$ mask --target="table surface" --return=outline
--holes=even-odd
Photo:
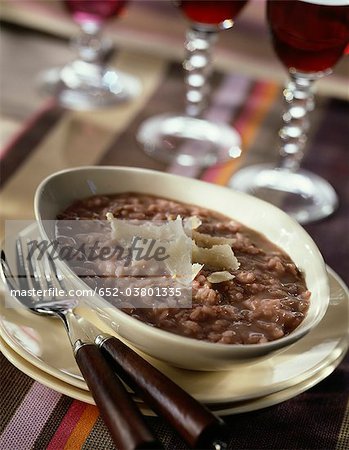
[[[2,2],[0,12],[3,21],[1,29],[1,152],[1,231],[5,219],[27,219],[33,217],[33,196],[37,185],[48,174],[67,167],[95,164],[139,166],[182,174],[182,169],[176,166],[167,167],[148,158],[138,147],[134,137],[139,124],[146,118],[157,113],[181,109],[183,89],[180,61],[185,23],[166,2],[133,2],[127,15],[116,25],[108,25],[107,34],[118,44],[110,63],[139,77],[143,84],[143,92],[136,100],[107,110],[92,112],[75,112],[61,109],[53,100],[38,95],[37,75],[42,70],[63,64],[73,57],[67,39],[77,29],[57,2],[7,0]],[[283,107],[281,99],[283,71],[270,50],[265,27],[261,15],[261,2],[251,2],[234,29],[222,34],[216,53],[215,72],[212,78],[212,99],[207,113],[211,115],[224,114],[240,133],[243,141],[243,155],[238,160],[200,172],[192,171],[185,174],[226,186],[237,169],[255,162],[276,161],[277,132]],[[349,449],[349,361],[347,357],[332,375],[315,387],[291,400],[267,409],[227,418],[231,431],[229,448],[263,449]],[[113,449],[113,445],[96,408],[56,393],[21,373],[1,355],[2,382],[0,394],[3,416],[0,426],[4,441],[0,441],[0,449]],[[349,153],[347,61],[338,66],[334,75],[320,85],[303,166],[324,177],[336,188],[341,205],[334,215],[320,222],[306,226],[330,266],[349,283]],[[160,418],[148,418],[149,422],[168,450],[187,448]]]

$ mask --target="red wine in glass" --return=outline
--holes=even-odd
[[[82,24],[88,22],[102,23],[109,18],[119,16],[123,10],[128,0],[64,0],[65,5],[72,15],[75,22]]]
[[[267,1],[267,16],[272,33],[273,43],[277,56],[287,68],[305,72],[319,72],[333,67],[343,55],[349,42],[349,3],[342,0],[325,1],[318,0],[313,3],[306,1],[286,0],[282,1]]]
[[[55,96],[61,105],[68,108],[80,110],[87,110],[108,107],[130,99],[138,95],[141,90],[141,85],[138,79],[130,74],[118,71],[106,64],[106,51],[111,49],[110,41],[103,38],[103,26],[106,20],[120,15],[128,2],[124,0],[62,0],[62,2],[80,28],[79,33],[73,37],[72,46],[76,54],[75,59],[63,66],[50,69],[44,72],[41,77],[41,84],[44,91]]]
[[[177,3],[184,13],[191,21],[204,24],[213,25],[218,25],[227,20],[233,20],[249,0],[239,0],[213,1],[207,0],[200,1],[184,0]]]
[[[231,160],[241,154],[241,138],[237,131],[225,122],[213,121],[205,116],[205,108],[208,104],[209,92],[209,80],[212,68],[212,51],[220,30],[224,30],[233,27],[233,21],[245,5],[247,0],[210,1],[174,0],[174,3],[190,21],[185,42],[186,56],[183,66],[185,73],[186,92],[185,99],[185,107],[182,114],[174,113],[169,113],[152,117],[143,122],[137,133],[137,139],[147,154],[152,157],[167,164],[175,163],[187,167],[206,167]]]
[[[349,40],[349,7],[348,0],[267,0],[267,16],[275,50],[282,63],[289,69],[290,80],[283,92],[285,103],[285,110],[282,115],[283,123],[279,135],[279,160],[276,165],[259,164],[243,168],[233,178],[231,185],[234,188],[261,198],[277,205],[301,223],[306,223],[321,219],[331,214],[338,207],[338,199],[335,191],[328,181],[315,174],[300,167],[304,152],[309,126],[309,114],[314,108],[314,82],[330,74],[332,68],[345,53]]]

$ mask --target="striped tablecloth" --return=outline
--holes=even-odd
[[[23,99],[26,113],[22,114],[21,101],[5,94],[5,107],[2,114],[7,143],[1,152],[1,187],[0,198],[2,219],[21,219],[33,217],[33,197],[36,186],[46,176],[55,171],[72,166],[95,164],[134,166],[150,168],[178,173],[183,171],[177,166],[167,167],[148,158],[135,142],[135,133],[140,123],[151,115],[172,110],[181,110],[183,88],[181,67],[178,63],[163,56],[134,49],[122,49],[113,56],[113,64],[140,77],[143,84],[143,94],[134,101],[109,110],[94,112],[74,112],[61,109],[53,100],[46,100],[33,115],[30,107]],[[96,407],[68,398],[34,381],[16,369],[1,354],[1,427],[0,450],[51,449],[114,449],[113,445]],[[315,387],[291,400],[268,409],[225,418],[231,430],[229,449],[314,449],[343,450],[349,448],[349,361],[347,357],[330,377]],[[281,86],[271,79],[261,79],[237,72],[215,71],[213,78],[212,102],[207,112],[208,116],[219,117],[235,126],[241,134],[243,141],[243,154],[240,159],[201,171],[187,171],[186,175],[199,177],[206,181],[227,185],[237,168],[255,162],[276,161],[277,130],[282,110]],[[332,217],[306,227],[318,245],[328,264],[349,283],[349,162],[348,103],[343,99],[322,96],[313,115],[304,166],[329,180],[337,191],[340,199],[340,208]],[[185,449],[185,445],[159,417],[146,418],[167,449]],[[26,46],[37,50],[42,44],[42,36],[9,28],[5,30],[8,48],[20,40],[24,59]],[[66,53],[59,53],[61,44],[51,40],[46,46],[57,48],[58,60]],[[8,78],[7,84],[12,91],[26,89]],[[23,81],[28,74],[13,74],[13,79]],[[16,68],[21,68],[21,59],[11,62]],[[46,64],[53,64],[53,57],[47,54]],[[38,55],[38,64],[44,64]]]

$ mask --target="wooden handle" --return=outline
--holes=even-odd
[[[159,443],[154,437],[144,421],[143,417],[131,398],[121,381],[115,374],[105,360],[97,346],[93,344],[86,344],[78,348],[75,357],[79,367],[85,380],[100,411],[102,417],[109,430],[118,450],[153,449],[157,449],[162,448]]]
[[[114,364],[116,371],[132,389],[160,415],[164,417],[179,433],[190,446],[198,448],[213,448],[215,442],[221,441],[222,436],[225,432],[225,423],[176,384],[117,338],[111,337],[102,341],[101,348],[111,364]],[[223,442],[219,443],[224,446]]]

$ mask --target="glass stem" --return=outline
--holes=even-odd
[[[101,35],[101,27],[98,23],[92,22],[87,22],[81,25],[81,26],[79,35],[72,39],[72,45],[76,51],[78,55],[78,59],[87,63],[92,63],[98,65],[102,64],[103,56],[103,41]]]
[[[286,105],[286,109],[283,115],[283,125],[279,133],[281,141],[279,151],[280,157],[278,167],[286,169],[294,172],[298,170],[303,157],[303,151],[307,137],[307,132],[309,128],[309,113],[314,107],[314,103],[313,82],[318,78],[315,73],[314,76],[306,74],[297,73],[291,74],[291,80],[287,85],[283,92]]]
[[[216,30],[201,28],[194,23],[187,32],[185,45],[186,53],[186,58],[183,65],[185,70],[186,94],[186,104],[185,111],[188,116],[195,117],[199,117],[205,109],[210,91],[209,78],[212,71],[212,60],[211,51],[213,46],[217,39],[218,34]]]

